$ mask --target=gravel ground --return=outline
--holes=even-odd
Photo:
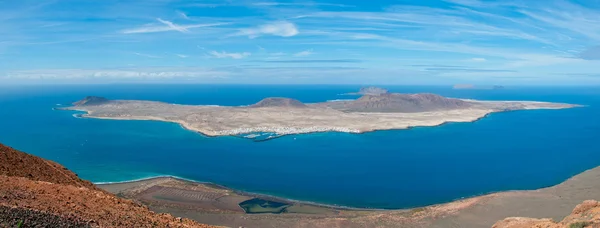
[[[4,206],[0,206],[0,227],[17,227],[22,220],[21,228],[38,227],[67,227],[71,228],[88,227],[92,227],[86,222],[80,220],[76,218],[65,218],[51,214],[28,209],[20,208],[12,208]]]

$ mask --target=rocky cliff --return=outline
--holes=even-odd
[[[132,201],[120,198],[112,194],[99,189],[91,183],[81,179],[75,174],[57,163],[39,158],[13,149],[0,144],[0,227],[16,227],[20,224],[24,227],[211,227],[186,219],[176,218],[167,214],[158,214],[151,211],[146,207]]]

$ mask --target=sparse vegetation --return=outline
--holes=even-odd
[[[22,220],[20,220],[17,225],[17,228],[22,228],[23,226],[24,221]]]
[[[590,222],[576,222],[571,224],[570,223],[569,228],[583,228],[591,224]]]
[[[425,211],[425,208],[423,207],[419,208],[416,208],[411,210],[411,213],[414,214]]]

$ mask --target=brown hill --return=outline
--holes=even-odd
[[[88,96],[83,99],[79,101],[73,103],[74,106],[84,106],[99,105],[104,104],[109,102],[111,101],[103,97],[92,96]]]
[[[587,200],[575,207],[571,214],[559,222],[555,222],[551,219],[539,219],[519,217],[512,217],[499,221],[491,227],[495,228],[529,228],[533,227],[540,228],[572,228],[595,227],[600,227],[600,202],[593,200]]]
[[[272,97],[274,98],[266,98],[262,100],[257,103],[250,106],[251,107],[255,108],[264,107],[288,107],[299,108],[303,108],[307,107],[306,105],[299,101],[294,99],[286,98]]]
[[[388,90],[382,88],[376,87],[364,87],[359,90],[358,94],[365,95],[380,95],[388,93]]]
[[[97,190],[101,190],[91,183],[91,182],[79,179],[77,175],[57,163],[18,151],[6,146],[0,144],[0,175],[15,177],[23,177],[35,181],[41,181],[87,188]]]
[[[20,223],[25,227],[212,227],[186,219],[176,218],[167,214],[158,214],[151,211],[146,207],[127,199],[123,199],[99,189],[89,182],[80,179],[72,172],[56,163],[23,153],[0,144],[0,227],[15,227]]]
[[[458,99],[448,98],[434,94],[410,94],[388,93],[377,95],[365,95],[354,101],[334,102],[327,102],[326,105],[332,108],[344,111],[355,112],[420,112],[456,109],[469,107],[471,103]]]

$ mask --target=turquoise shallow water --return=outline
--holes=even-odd
[[[445,202],[464,197],[505,190],[534,189],[557,184],[578,173],[600,165],[600,108],[600,88],[514,88],[503,90],[454,90],[441,87],[388,87],[394,92],[431,92],[453,97],[499,100],[529,100],[567,102],[588,105],[588,107],[562,110],[538,110],[497,113],[474,123],[452,123],[441,126],[377,132],[363,134],[323,133],[289,136],[263,142],[234,137],[207,137],[183,129],[177,124],[148,121],[123,121],[73,118],[74,112],[51,110],[58,104],[67,104],[88,95],[104,96],[113,99],[143,99],[185,104],[247,105],[268,96],[292,97],[307,102],[354,98],[340,94],[357,90],[359,86],[262,86],[206,85],[98,85],[94,86],[24,86],[16,87],[0,86],[0,142],[16,148],[63,164],[84,178],[96,182],[124,181],[160,175],[172,175],[195,180],[211,182],[242,190],[322,203],[356,207],[383,208],[405,208]]]

